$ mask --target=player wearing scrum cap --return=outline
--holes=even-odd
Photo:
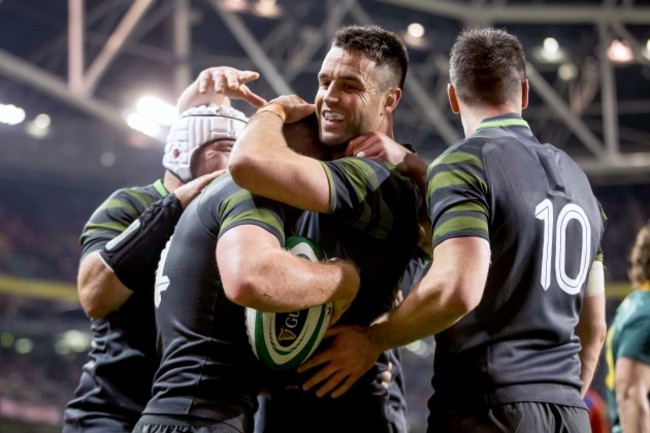
[[[149,185],[119,189],[109,196],[97,209],[86,224],[81,235],[82,254],[78,275],[78,293],[81,305],[91,320],[93,343],[73,398],[64,409],[63,433],[86,432],[116,433],[131,432],[150,396],[152,380],[159,362],[156,352],[153,301],[155,273],[159,257],[185,207],[225,167],[233,142],[246,123],[244,114],[226,105],[204,105],[185,110],[170,130],[163,160],[164,177]],[[179,109],[189,106],[180,97]]]
[[[359,286],[359,275],[353,264],[331,258],[326,263],[312,262],[287,251],[283,247],[286,238],[294,233],[295,222],[302,211],[274,201],[256,196],[236,185],[227,173],[210,183],[184,211],[177,224],[173,235],[161,255],[155,282],[155,319],[161,360],[152,385],[152,396],[134,429],[133,433],[188,433],[192,432],[251,433],[259,395],[265,377],[263,367],[251,350],[245,325],[245,306],[264,311],[289,312],[329,302],[334,304],[333,321],[351,304]],[[299,123],[288,125],[285,134],[291,142],[297,141],[304,146],[315,126],[315,118],[311,124]],[[313,143],[321,148],[316,135]]]

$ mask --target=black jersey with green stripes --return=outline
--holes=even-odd
[[[215,257],[216,245],[220,236],[231,228],[242,225],[253,225],[261,227],[278,238],[280,244],[284,244],[286,224],[291,224],[291,208],[264,198],[254,196],[234,183],[229,175],[224,175],[214,181],[185,209],[167,246],[161,256],[158,268],[154,297],[155,313],[161,362],[153,383],[153,396],[142,414],[183,418],[194,417],[216,420],[241,416],[250,422],[255,409],[261,381],[261,365],[256,359],[247,340],[244,308],[231,302],[226,298]]]
[[[91,320],[93,343],[86,363],[83,367],[81,377],[73,399],[69,402],[65,410],[66,423],[85,423],[85,419],[95,419],[96,430],[86,426],[88,432],[108,432],[108,425],[121,424],[126,426],[135,425],[150,396],[151,385],[158,362],[155,346],[155,325],[152,299],[153,287],[133,288],[134,293],[124,304],[104,318]],[[85,225],[80,239],[82,247],[82,257],[103,247],[110,241],[119,235],[152,204],[169,193],[159,180],[150,185],[120,189],[107,198],[96,210]],[[109,424],[102,424],[104,419]]]
[[[435,392],[431,406],[441,403],[450,404],[472,401],[479,403],[495,404],[522,401],[539,401],[585,407],[580,396],[580,342],[574,332],[578,320],[589,270],[594,260],[601,260],[600,243],[604,228],[604,215],[585,175],[575,162],[562,151],[549,144],[542,144],[534,137],[525,121],[515,113],[485,120],[473,135],[451,147],[431,164],[428,171],[428,208],[432,223],[434,247],[448,239],[461,236],[478,236],[490,241],[491,263],[483,296],[478,307],[453,326],[435,337],[437,342],[433,381]]]
[[[360,289],[350,308],[344,313],[339,323],[366,325],[394,307],[400,281],[415,250],[418,238],[418,208],[420,200],[416,185],[412,180],[399,174],[392,164],[377,160],[362,158],[342,158],[321,163],[329,180],[331,206],[328,213],[305,212],[299,221],[298,233],[313,239],[322,247],[328,257],[337,257],[352,260],[359,269],[361,277]],[[342,396],[336,399],[316,397],[312,391],[306,392],[298,387],[314,372],[307,372],[300,376],[283,376],[279,392],[271,391],[270,403],[267,408],[266,431],[300,432],[305,431],[316,433],[337,431],[346,432],[406,432],[405,400],[403,393],[400,359],[396,351],[382,353],[376,364]],[[380,374],[389,370],[396,374],[388,388],[383,385]]]
[[[361,284],[357,297],[341,319],[341,323],[366,324],[393,308],[400,281],[416,249],[418,237],[418,210],[420,202],[417,188],[411,179],[400,174],[392,164],[378,160],[354,157],[322,162],[330,184],[331,207],[329,213],[308,212],[302,217],[300,231],[305,235],[317,240],[329,257],[341,257],[352,260],[360,270]]]

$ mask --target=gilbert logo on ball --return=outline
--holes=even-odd
[[[250,308],[246,308],[246,326],[250,343],[255,355],[267,367],[277,369],[289,369],[296,368],[311,356],[320,343],[328,327],[332,312],[332,305],[330,303],[288,313],[274,313],[258,311]],[[287,238],[285,248],[297,256],[313,261],[325,261],[326,257],[321,248],[309,238],[297,236]]]

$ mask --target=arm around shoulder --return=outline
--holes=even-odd
[[[229,160],[228,169],[234,181],[240,186],[254,193],[301,209],[328,212],[330,208],[330,194],[328,178],[320,161],[294,152],[288,145],[283,133],[283,119],[273,112],[263,111],[254,115],[236,142]]]

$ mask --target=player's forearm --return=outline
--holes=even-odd
[[[282,119],[273,113],[264,111],[253,116],[234,146],[229,161],[228,169],[235,183],[253,193],[302,209],[323,212],[330,211],[330,193],[328,179],[320,161],[298,154],[290,149],[284,136]]]
[[[590,386],[593,378],[604,342],[606,337],[607,327],[605,319],[605,306],[604,294],[597,294],[599,295],[585,296],[582,310],[579,322],[575,329],[575,333],[580,338],[581,349],[579,356],[581,363],[581,369],[580,378],[583,383],[580,394],[584,397]]]
[[[288,147],[282,133],[283,121],[272,113],[264,112],[253,116],[233,147],[228,164],[228,170],[236,183],[240,186],[258,195],[265,195],[269,193],[268,189],[269,181],[273,178],[275,160],[281,157],[273,154],[276,152],[287,151]]]
[[[123,304],[132,294],[119,280],[115,274],[103,263],[97,250],[84,257],[79,269],[77,283],[77,290],[80,303],[87,316],[93,318],[103,318]]]
[[[256,272],[258,276],[251,279],[248,292],[250,296],[246,299],[241,299],[239,303],[243,302],[246,306],[263,311],[288,312],[326,303],[342,298],[353,298],[359,288],[359,275],[357,270],[350,262],[339,260],[322,263],[314,263],[298,257],[290,256],[283,251],[270,253],[276,256],[260,260]]]

